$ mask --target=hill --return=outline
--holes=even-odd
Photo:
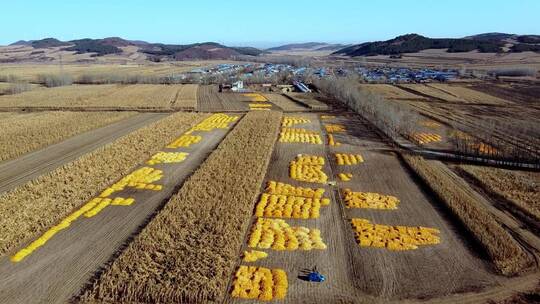
[[[386,41],[368,42],[347,47],[334,52],[335,55],[358,56],[391,55],[405,53],[414,53],[428,49],[445,49],[450,53],[476,51],[484,53],[494,53],[503,52],[503,47],[508,46],[510,52],[534,51],[538,52],[540,48],[536,43],[540,42],[540,37],[533,35],[526,35],[520,36],[512,34],[498,33],[487,33],[463,38],[430,38],[415,34],[406,34]],[[526,41],[530,43],[521,43]]]
[[[9,46],[22,46],[29,47],[33,50],[32,55],[41,54],[45,61],[51,59],[46,57],[46,50],[54,48],[58,51],[74,52],[75,55],[87,54],[91,57],[96,57],[108,55],[115,55],[128,57],[132,57],[137,53],[137,57],[146,58],[153,61],[173,60],[228,59],[241,55],[256,56],[264,52],[258,49],[250,47],[229,47],[217,43],[211,42],[198,43],[185,45],[179,45],[155,43],[150,43],[143,41],[134,41],[123,39],[119,37],[110,37],[102,39],[92,39],[88,38],[68,41],[63,41],[53,38],[47,38],[39,40],[28,41],[20,40]],[[28,56],[27,58],[5,59],[10,62],[17,61],[34,60],[42,57]],[[83,60],[88,60],[88,55]]]

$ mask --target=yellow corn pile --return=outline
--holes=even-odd
[[[316,229],[311,229],[304,227],[290,227],[284,220],[278,219],[274,219],[258,218],[258,219],[253,228],[248,243],[249,247],[254,248],[281,250],[295,250],[299,249],[304,250],[321,249],[326,249],[326,246],[323,242],[320,234],[320,230]]]
[[[349,189],[343,189],[344,200],[347,208],[357,208],[380,209],[386,209],[395,210],[400,202],[398,198],[394,197],[395,196],[382,195],[378,193],[362,192],[354,192]]]
[[[198,135],[182,135],[165,147],[173,149],[183,147],[188,147],[193,144],[195,144],[201,141],[202,137]]]
[[[259,217],[296,218],[306,219],[313,218],[318,218],[320,214],[321,200],[297,196],[285,195],[280,195],[264,193],[261,196],[256,208],[255,215]]]
[[[256,250],[251,250],[249,251],[244,251],[243,261],[246,262],[254,262],[260,259],[263,259],[267,257],[269,255],[265,252]]]
[[[433,142],[439,142],[442,140],[442,136],[437,134],[429,133],[413,133],[412,136],[413,141],[414,141],[419,144],[425,144]]]
[[[250,266],[240,266],[234,277],[233,288],[231,293],[232,297],[236,297],[244,299],[251,299],[265,301],[285,299],[288,287],[287,275],[285,271],[281,269],[270,269],[262,267]]]
[[[333,135],[332,134],[328,134],[328,144],[331,146],[339,146],[342,144],[336,141],[335,140]]]
[[[148,167],[143,167],[135,171],[134,171],[104,190],[98,197],[104,198],[109,196],[115,192],[123,190],[127,187],[130,187],[143,190],[153,190],[158,191],[162,190],[162,186],[151,184],[154,182],[160,180],[163,176],[163,171],[156,169]]]
[[[359,245],[365,247],[371,247],[384,248],[397,251],[402,250],[410,250],[417,249],[419,245],[423,245],[436,244],[440,243],[440,239],[438,235],[440,232],[438,229],[422,227],[392,226],[373,224],[368,220],[364,219],[354,218],[352,222]]]
[[[327,175],[323,172],[324,158],[322,157],[306,155],[297,156],[296,160],[290,161],[290,177],[295,180],[308,182],[319,183],[326,183],[328,179]]]
[[[321,115],[321,118],[322,120],[326,120],[335,118],[335,116],[333,115]]]
[[[338,176],[339,177],[341,181],[350,181],[352,179],[353,175],[352,173],[339,173]]]
[[[325,126],[326,130],[328,133],[345,132],[346,130],[345,126],[338,124],[326,124]]]
[[[356,165],[356,164],[364,162],[363,157],[359,154],[351,154],[335,153],[336,161],[338,165]]]
[[[159,164],[163,163],[167,164],[172,163],[179,163],[185,160],[186,158],[189,154],[184,152],[159,152],[157,153],[151,157],[151,159],[146,162],[149,165]]]
[[[490,145],[483,143],[470,143],[469,146],[470,147],[476,150],[481,154],[488,154],[490,155],[495,154],[499,151],[498,150]]]
[[[317,132],[309,130],[304,129],[290,128],[282,128],[279,139],[280,142],[291,143],[295,142],[299,143],[318,144],[322,144],[322,140],[320,136]]]
[[[258,104],[250,103],[249,106],[251,108],[265,108],[269,107],[268,108],[272,107],[272,105],[268,103],[262,103]]]
[[[310,123],[311,121],[311,120],[303,118],[295,117],[284,117],[282,121],[282,127],[291,127],[295,125],[300,124]]]
[[[196,125],[184,134],[188,135],[195,131],[211,131],[215,129],[224,129],[228,128],[229,124],[237,120],[238,120],[239,116],[230,116],[222,113],[218,113],[211,116],[205,119],[200,123]]]
[[[245,96],[249,98],[251,102],[267,102],[268,100],[267,98],[262,95],[258,93],[246,93],[242,95]]]
[[[322,199],[321,204],[324,205],[328,205],[330,201],[328,198],[323,198],[325,190],[322,188],[315,188],[317,189],[306,187],[296,187],[285,183],[273,181],[269,181],[267,185],[266,192],[270,194],[299,196],[307,198],[311,198]]]

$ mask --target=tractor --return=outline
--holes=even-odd
[[[312,282],[324,282],[326,279],[326,277],[317,270],[316,266],[315,266],[308,272],[306,277],[307,281]]]

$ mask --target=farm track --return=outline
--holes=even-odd
[[[130,206],[109,206],[94,217],[73,222],[69,228],[58,233],[43,246],[19,263],[12,263],[7,256],[0,260],[0,303],[66,303],[80,292],[91,279],[101,271],[101,267],[114,258],[128,241],[139,232],[183,182],[204,160],[226,135],[229,131],[221,129],[205,133],[201,142],[189,148],[182,148],[182,152],[188,152],[189,156],[182,163],[165,165],[159,164],[153,166],[163,171],[164,176],[158,183],[164,186],[162,191],[144,191],[129,189],[118,192],[118,196],[135,198],[136,202]]]
[[[51,171],[65,163],[72,161],[85,154],[118,138],[157,120],[164,118],[167,114],[147,113],[137,115],[112,124],[107,126],[96,129],[74,136],[56,144],[51,145],[36,151],[28,153],[18,158],[0,163],[0,193],[4,192],[35,178],[43,174]]]

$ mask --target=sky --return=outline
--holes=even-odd
[[[112,0],[3,0],[0,13],[0,46],[20,40],[31,40],[53,37],[63,40],[117,36],[127,39],[177,44],[211,41],[237,46],[269,47],[292,42],[308,42],[355,43],[388,39],[407,33],[416,33],[431,37],[459,37],[488,32],[501,32],[523,34],[540,34],[540,0],[353,0],[313,1],[301,0],[272,0],[268,1],[246,0],[211,1],[207,0],[184,1],[144,0],[116,1]]]

